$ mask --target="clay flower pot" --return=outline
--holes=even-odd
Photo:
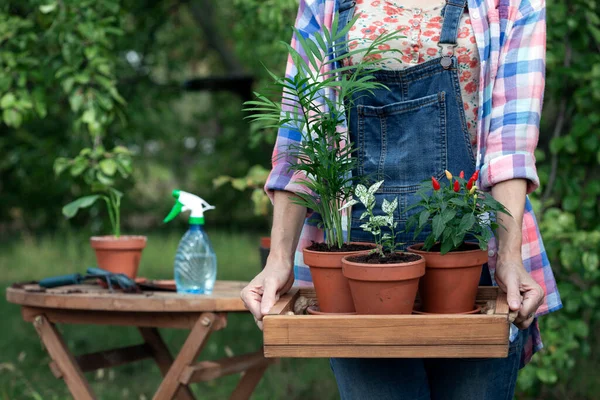
[[[351,313],[355,311],[354,304],[347,279],[342,273],[342,258],[349,255],[368,253],[370,250],[346,252],[325,252],[303,249],[303,253],[304,263],[309,266],[319,306],[320,311],[327,313]],[[370,246],[374,249],[375,245],[370,243],[351,243],[354,244]]]
[[[421,257],[417,261],[389,264],[369,264],[352,261],[353,256],[343,257],[343,273],[348,279],[357,314],[412,314],[418,288],[419,278],[425,274],[425,260]]]
[[[261,262],[261,269],[264,269],[265,266],[270,252],[271,241],[271,237],[260,237],[260,245],[259,250]]]
[[[438,252],[421,251],[423,244],[419,243],[408,247],[409,251],[422,255],[426,261],[426,272],[420,283],[419,292],[422,304],[422,311],[429,313],[465,313],[474,310],[477,291],[482,269],[482,265],[488,261],[487,251],[479,249],[478,244],[472,244],[474,250],[455,251],[442,255]]]
[[[122,273],[131,278],[136,278],[142,251],[145,248],[147,239],[145,236],[122,236],[118,237],[110,236],[96,236],[90,238],[91,247],[96,251],[96,257],[99,268],[115,273]]]

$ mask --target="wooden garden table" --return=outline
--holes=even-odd
[[[153,398],[157,400],[173,399],[188,400],[195,399],[187,384],[206,381],[234,373],[244,373],[230,399],[248,399],[271,361],[264,358],[262,350],[253,353],[212,361],[195,362],[212,332],[225,328],[228,313],[246,311],[238,293],[247,283],[234,281],[217,281],[212,295],[180,295],[170,292],[146,292],[139,294],[112,292],[95,285],[75,285],[45,290],[36,285],[25,285],[21,287],[7,289],[7,301],[20,305],[24,321],[32,322],[51,358],[50,368],[55,377],[63,379],[76,400],[96,399],[83,373],[125,364],[147,358],[154,358],[164,378]],[[129,326],[137,327],[143,340],[142,344],[77,356],[70,352],[54,323]],[[191,330],[178,355],[173,359],[157,328],[179,328]]]

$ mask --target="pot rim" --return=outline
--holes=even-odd
[[[136,250],[145,248],[147,241],[147,237],[140,235],[122,235],[117,238],[117,237],[110,235],[104,236],[94,236],[90,237],[90,244],[92,248],[99,250]]]
[[[419,255],[426,254],[433,254],[441,256],[444,256],[458,254],[462,255],[467,254],[472,254],[480,252],[487,252],[487,250],[483,250],[479,248],[470,250],[463,250],[450,252],[442,255],[440,251],[432,251],[420,250],[425,243],[421,242],[420,243],[416,243],[407,247],[409,251]],[[473,242],[462,242],[469,244],[477,245],[477,243]]]
[[[342,267],[343,273],[348,279],[362,281],[401,281],[420,278],[425,274],[425,258],[419,254],[415,254],[421,258],[419,260],[401,263],[385,264],[371,264],[349,261],[348,258],[355,255],[346,256],[342,258]],[[393,277],[382,279],[380,274],[386,272],[395,272],[396,270],[398,274],[405,275],[401,278]],[[367,270],[375,276],[371,279],[366,279],[357,276],[367,272]],[[395,252],[398,253],[411,253],[409,252]]]
[[[350,244],[370,246],[372,247],[369,249],[349,251],[345,252],[323,251],[310,250],[307,248],[303,248],[302,251],[311,254],[316,254],[314,255],[323,254],[327,254],[344,255],[355,255],[355,254],[371,250],[377,247],[375,243],[365,242],[350,242],[346,244]]]

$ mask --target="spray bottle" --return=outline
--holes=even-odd
[[[209,239],[203,228],[204,222],[204,211],[211,210],[215,208],[198,196],[179,190],[174,190],[172,194],[176,201],[168,216],[164,219],[165,223],[171,221],[182,211],[191,211],[189,221],[190,227],[181,240],[176,253],[174,267],[174,276],[178,293],[211,294],[216,280],[216,257]]]

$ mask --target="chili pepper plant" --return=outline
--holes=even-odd
[[[510,215],[506,208],[489,194],[482,191],[475,185],[480,171],[476,172],[466,181],[462,170],[458,176],[453,176],[449,171],[445,171],[447,182],[440,182],[434,177],[422,183],[417,193],[421,196],[421,200],[407,209],[419,207],[423,209],[409,218],[406,225],[406,232],[413,230],[415,239],[425,228],[429,227],[431,232],[424,241],[423,249],[428,251],[439,243],[441,255],[459,248],[468,236],[475,238],[479,245],[480,249],[485,250],[493,232],[500,227],[505,228],[496,221],[495,215],[500,212]]]

